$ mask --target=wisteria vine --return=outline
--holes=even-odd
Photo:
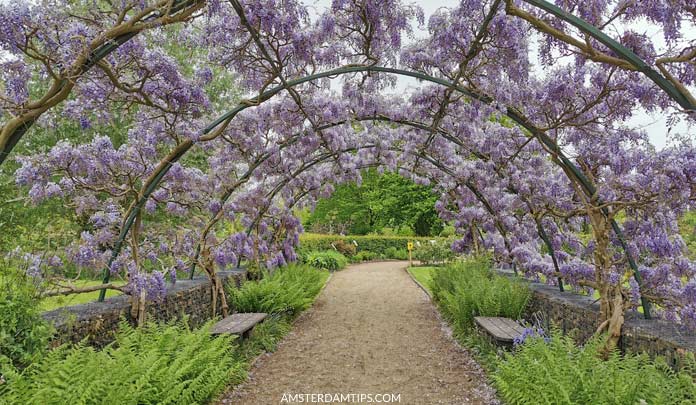
[[[696,270],[678,233],[677,218],[694,207],[696,169],[696,150],[688,137],[658,151],[649,142],[646,133],[627,124],[638,108],[669,115],[671,121],[695,122],[696,103],[691,93],[696,79],[696,39],[687,37],[685,26],[696,24],[696,8],[688,1],[463,0],[456,7],[438,9],[426,23],[420,7],[397,0],[334,0],[323,13],[294,0],[164,1],[130,1],[106,5],[59,3],[61,7],[18,3],[0,5],[1,92],[0,164],[33,124],[48,129],[66,121],[78,123],[87,135],[79,142],[60,141],[49,150],[19,157],[16,180],[35,204],[59,197],[90,225],[62,256],[79,268],[104,275],[104,288],[119,288],[142,300],[161,299],[166,288],[165,276],[202,270],[211,278],[223,312],[228,308],[216,272],[241,263],[272,268],[293,261],[302,227],[292,211],[332,192],[334,183],[360,180],[360,168],[373,167],[398,172],[439,191],[438,214],[457,228],[454,251],[481,245],[528,277],[578,291],[599,292],[602,323],[597,331],[609,331],[608,348],[616,344],[626,312],[641,306],[645,315],[653,314],[696,327]],[[666,49],[633,27],[643,20],[661,32]],[[54,279],[60,271],[32,260],[32,272]],[[419,87],[395,95],[401,76],[419,80]],[[110,127],[123,128],[125,140],[117,142],[101,132]],[[80,291],[60,282],[53,295]],[[129,280],[125,288],[110,282],[115,275]],[[416,38],[414,26],[427,28],[428,37]],[[161,220],[164,214],[178,218],[175,222]]]

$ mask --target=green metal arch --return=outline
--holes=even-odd
[[[363,149],[374,148],[374,145],[365,145],[358,147],[354,147],[331,153],[327,152],[304,165],[283,181],[277,185],[267,194],[267,198],[273,199],[287,183],[301,174],[310,168],[327,160],[335,156],[339,153],[346,153]],[[476,186],[469,181],[459,184],[468,188],[493,218],[496,225],[504,241],[509,254],[511,251],[506,231],[489,202]],[[456,179],[456,176],[451,169],[443,165],[428,154],[422,151],[418,152],[407,152],[395,146],[388,147],[388,150],[400,152],[405,152],[417,157],[421,158],[429,162],[450,176]],[[254,225],[261,218],[257,216],[256,220],[246,229],[249,234]],[[264,212],[268,209],[267,205]],[[412,170],[408,170],[414,173]]]
[[[522,0],[527,3],[550,13],[560,19],[569,23],[585,32],[614,51],[648,78],[654,82],[676,102],[686,110],[696,111],[696,107],[678,89],[633,52],[605,34],[601,30],[584,20],[569,13],[553,4],[543,0]],[[121,45],[137,35],[139,33],[129,33],[118,37],[108,43],[103,45],[92,52],[81,69],[83,73],[89,70],[100,60],[107,56]],[[13,132],[7,142],[0,151],[0,165],[5,161],[14,147],[33,124],[35,121],[27,121]],[[175,13],[199,2],[201,0],[174,0],[171,10]],[[65,80],[59,86],[65,86]],[[154,15],[149,18],[155,18],[159,15]]]
[[[684,94],[668,80],[658,72],[651,67],[630,49],[622,45],[607,35],[595,26],[576,16],[545,0],[522,0],[533,6],[543,10],[581,30],[609,48],[656,84],[684,109],[691,111],[696,111],[696,106],[690,101],[688,97]]]
[[[394,68],[375,66],[352,65],[317,73],[289,81],[285,84],[276,86],[262,93],[253,99],[240,102],[237,107],[222,115],[202,130],[203,135],[211,134],[219,125],[229,123],[237,114],[246,109],[266,101],[286,89],[323,78],[362,72],[377,72],[388,73],[411,77],[451,88],[460,93],[486,104],[492,103],[493,99],[453,83],[421,73]],[[592,196],[596,193],[596,189],[590,181],[564,153],[556,143],[541,130],[535,127],[530,121],[514,108],[506,107],[506,115],[537,138],[550,152],[551,156],[560,160],[552,159],[569,174],[576,178],[588,196]],[[120,252],[124,240],[142,206],[174,163],[194,145],[192,141],[173,158],[169,160],[155,176],[153,181],[146,187],[128,216],[113,251],[111,257],[105,270],[104,283],[108,283],[110,278],[109,268]],[[627,247],[623,233],[617,222],[612,220],[612,227],[620,242],[638,284],[642,284],[642,278],[635,262]],[[642,302],[645,317],[650,318],[649,302],[643,297]],[[103,301],[106,293],[103,289],[100,293],[99,301]],[[603,212],[607,215],[609,211],[604,208]]]
[[[445,139],[457,145],[466,149],[477,158],[484,161],[489,159],[476,151],[466,147],[462,142],[445,131],[435,129],[423,123],[409,120],[395,120],[383,115],[356,117],[325,124],[320,126],[317,129],[322,130],[346,124],[351,122],[374,121],[388,122],[411,127],[440,135]],[[201,251],[201,241],[207,237],[207,233],[211,228],[219,219],[218,213],[206,224],[204,232],[199,239],[199,243],[196,247],[196,251],[192,263],[190,271],[190,277],[193,277],[197,261]],[[546,244],[552,258],[553,263],[557,272],[560,272],[555,255],[555,250],[541,224],[537,220],[537,228],[541,239]],[[470,189],[477,199],[481,202],[491,215],[495,215],[490,205],[480,193],[473,185],[469,184]],[[226,191],[219,200],[221,207],[227,202],[236,186],[238,180],[233,188]],[[563,283],[560,277],[558,279],[560,290],[563,291]],[[507,237],[504,229],[500,229],[502,238],[506,239]],[[246,178],[252,174],[248,170],[241,178]],[[293,137],[293,141],[298,140],[301,134],[297,134]],[[518,190],[510,189],[514,194],[518,194]],[[264,157],[261,162],[265,161],[268,157]]]

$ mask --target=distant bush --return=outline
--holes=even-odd
[[[454,226],[450,225],[445,225],[439,235],[440,237],[444,237],[447,238],[455,236],[456,232]]]
[[[478,316],[501,316],[516,319],[520,318],[530,297],[530,292],[527,286],[518,280],[495,274],[491,267],[489,260],[485,258],[474,258],[452,263],[434,272],[430,285],[433,296],[444,316],[460,331],[473,327],[473,317]]]
[[[9,262],[0,260],[0,364],[8,362],[17,366],[25,366],[32,362],[36,357],[44,353],[47,348],[49,339],[52,333],[52,328],[42,317],[38,297],[38,291],[32,277],[26,275],[23,271],[10,267]]]
[[[378,259],[379,257],[376,253],[369,251],[360,251],[351,259],[355,262],[357,262],[368,261]]]
[[[41,360],[34,363],[22,371],[7,369],[2,371],[7,382],[0,384],[0,402],[14,404],[188,404],[208,402],[234,378],[240,380],[245,376],[244,364],[233,357],[232,336],[210,337],[211,323],[196,331],[190,330],[185,324],[169,325],[151,324],[144,328],[134,329],[124,322],[120,326],[116,341],[102,350],[81,346],[60,348],[51,351]]]
[[[353,243],[342,240],[338,240],[333,242],[333,246],[337,251],[345,256],[350,257],[356,254],[356,247]]]
[[[228,290],[228,294],[232,307],[239,312],[248,312],[283,313],[294,314],[307,308],[321,289],[328,276],[328,273],[305,265],[293,265],[279,268],[271,275],[266,274],[261,280],[245,282],[239,289],[231,285]]]
[[[601,337],[597,337],[581,348],[577,347],[571,338],[555,333],[548,343],[542,338],[529,339],[514,352],[506,354],[505,359],[499,362],[493,377],[498,391],[507,404],[691,404],[696,403],[696,387],[693,376],[696,371],[692,356],[689,370],[675,372],[662,360],[651,361],[647,355],[621,355],[615,352],[605,361],[598,356],[598,350],[603,344]]]
[[[384,258],[388,259],[407,260],[408,258],[408,253],[407,249],[399,249],[395,247],[389,247],[384,253]]]
[[[330,271],[334,271],[342,269],[347,266],[348,260],[345,256],[338,252],[333,250],[328,250],[324,251],[318,251],[308,252],[304,257],[304,262],[308,265],[316,268],[329,270]]]
[[[419,261],[423,264],[427,265],[428,264],[443,263],[454,259],[455,255],[451,250],[450,243],[446,240],[435,240],[434,242],[428,241],[424,243],[422,242],[414,248],[413,255],[414,259]]]

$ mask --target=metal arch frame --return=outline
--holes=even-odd
[[[365,145],[363,146],[347,148],[339,151],[325,153],[308,162],[298,169],[289,177],[284,179],[269,192],[265,195],[269,200],[269,204],[266,205],[263,210],[247,228],[248,235],[266,211],[270,208],[270,204],[275,197],[289,182],[297,177],[313,166],[320,164],[341,153],[347,153],[359,150],[367,149],[377,147],[374,145]],[[462,183],[457,180],[457,185],[462,185],[467,187],[493,218],[495,224],[504,241],[508,253],[511,254],[511,249],[505,228],[490,204],[477,187],[468,180]],[[392,146],[386,149],[409,154],[427,161],[451,177],[456,180],[457,176],[453,173],[451,169],[443,165],[434,158],[423,151],[416,152],[410,151],[406,151],[397,147]],[[412,169],[407,168],[410,172],[415,173]]]
[[[387,122],[419,129],[440,136],[456,145],[465,149],[477,158],[484,161],[491,161],[488,157],[468,147],[455,137],[443,130],[434,128],[423,123],[409,120],[395,120],[385,115],[377,115],[373,116],[360,116],[321,125],[320,129],[326,129],[354,122],[375,121]],[[195,254],[190,269],[190,278],[193,278],[199,256],[208,234],[212,228],[221,218],[219,211],[206,224],[197,244]],[[247,179],[257,167],[270,157],[266,155],[252,165],[221,197],[219,201],[221,207],[225,205],[231,196],[233,191]],[[556,271],[560,275],[560,270],[555,254],[555,250],[538,218],[533,216],[540,237],[547,247]],[[487,200],[473,185],[467,182],[471,191],[492,216],[496,216]],[[496,224],[506,244],[506,248],[510,251],[509,241],[507,239],[507,232],[499,221],[495,220]],[[281,149],[294,143],[302,137],[302,131],[290,137],[291,141],[282,145]],[[564,291],[562,277],[557,278],[560,291]],[[518,190],[508,187],[509,191],[518,196]],[[505,177],[496,171],[500,179]],[[450,172],[450,176],[455,177]],[[275,191],[270,194],[275,195]],[[530,208],[530,204],[526,202]]]
[[[651,67],[630,49],[622,45],[607,35],[602,31],[593,25],[582,19],[545,0],[521,0],[537,8],[541,9],[566,22],[581,30],[609,48],[623,59],[628,62],[638,71],[645,75],[666,93],[685,110],[696,112],[696,106],[690,101],[688,96],[684,94],[668,80],[662,75]]]
[[[494,100],[487,96],[450,82],[421,73],[394,68],[377,66],[350,65],[291,80],[267,90],[251,100],[245,100],[239,103],[237,107],[224,114],[203,129],[201,133],[211,139],[214,130],[224,129],[237,114],[246,109],[261,104],[289,87],[293,87],[319,79],[353,73],[368,72],[377,72],[394,74],[406,76],[452,88],[462,94],[485,104],[491,104]],[[592,197],[596,192],[596,188],[571,160],[566,156],[558,145],[541,130],[534,126],[522,113],[511,107],[507,107],[505,114],[520,126],[528,131],[533,137],[537,138],[548,151],[553,161],[559,165],[569,177],[575,178],[587,195]],[[173,164],[193,146],[194,142],[190,141],[177,148],[175,155],[161,163],[158,171],[148,182],[145,189],[134,203],[128,215],[104,272],[103,283],[108,283],[110,279],[110,267],[119,254],[126,236],[138,213],[146,201]],[[642,278],[635,261],[627,246],[622,230],[616,221],[612,219],[611,225],[619,241],[638,284],[642,285]],[[641,297],[645,317],[650,319],[650,305],[647,299]],[[99,298],[101,302],[105,297],[105,291],[101,290]],[[608,216],[608,209],[602,208],[604,215]]]
[[[597,27],[545,0],[521,0],[532,6],[543,10],[562,20],[567,22],[586,33],[611,49],[661,88],[673,100],[688,111],[696,111],[696,107],[682,92],[628,48],[622,45],[605,34]],[[90,55],[81,69],[83,73],[89,70],[99,61],[140,32],[135,32],[122,35],[94,50]],[[10,136],[7,143],[0,152],[0,166],[4,162],[18,142],[33,124],[36,120],[29,120],[20,125]],[[174,12],[178,12],[196,3],[200,0],[174,0],[171,8]],[[150,18],[157,18],[157,14],[153,14]],[[60,86],[65,86],[64,81]]]
[[[579,28],[614,50],[662,88],[672,99],[684,107],[685,97],[680,92],[658,73],[652,69],[635,54],[607,36],[600,30],[583,20],[568,13],[554,5],[543,0],[523,0],[529,4],[547,11]],[[104,57],[137,34],[131,33],[118,38],[112,43],[106,44],[94,51],[83,67],[83,71],[89,70],[98,60]],[[4,150],[0,152],[0,164],[2,164],[14,146],[34,122],[28,121],[15,130]],[[593,187],[576,167],[561,153],[559,148],[551,146],[550,149],[566,164],[575,177],[579,179],[584,189],[589,192]],[[612,220],[612,227],[626,253],[630,265],[633,269],[637,282],[641,284],[641,277],[634,260],[626,248],[626,243],[620,228],[616,222]],[[507,115],[516,122],[529,130],[545,144],[549,146],[544,134],[536,133],[531,125],[527,125],[520,114],[508,108]],[[170,161],[158,174],[151,185],[156,185],[166,173],[171,165]],[[178,2],[174,7],[185,8],[191,1]],[[131,212],[137,213],[141,209],[141,204],[137,204]],[[644,299],[645,315],[649,317],[646,302]],[[686,109],[694,109],[687,99]],[[118,251],[123,240],[119,237],[117,244]],[[147,198],[152,191],[150,186],[146,190]],[[132,225],[131,215],[126,230]],[[471,96],[473,98],[486,102],[483,98]],[[102,290],[99,297],[102,301],[104,295]],[[289,83],[285,88],[294,86]],[[109,280],[107,275],[104,280]],[[455,87],[453,84],[448,87]]]
[[[473,150],[445,131],[436,129],[423,123],[407,120],[395,120],[383,115],[367,116],[355,117],[322,125],[320,129],[325,129],[354,122],[373,121],[383,121],[411,127],[429,132],[434,135],[438,134],[456,145],[466,149],[477,158],[484,161],[491,161],[487,157]],[[503,238],[509,254],[511,250],[507,238],[507,232],[498,219],[490,204],[475,186],[469,182],[464,183],[494,219],[497,227]],[[560,292],[564,291],[563,282],[560,276],[560,271],[554,248],[539,219],[532,215],[536,225],[538,234],[549,250],[549,255],[556,271],[559,275],[557,279]],[[208,221],[200,238],[190,270],[190,277],[193,278],[197,261],[201,250],[201,246],[211,228],[220,219],[219,212],[214,217]],[[222,207],[227,202],[233,190],[237,188],[239,181],[237,181],[232,188],[222,195],[219,201]],[[244,174],[242,178],[250,176],[250,171],[255,168],[269,157],[266,156],[254,164],[252,168]],[[274,188],[270,194],[272,199],[280,188],[286,184],[289,180]],[[293,143],[303,134],[299,132],[292,137]],[[519,193],[515,188],[507,187],[512,193],[518,195]],[[437,164],[432,160],[426,159],[444,171],[444,167]],[[298,172],[303,173],[308,168],[300,168]],[[447,174],[456,179],[454,175],[450,170]],[[297,177],[300,173],[292,174],[291,179]],[[503,175],[496,171],[501,180]],[[403,150],[392,148],[390,149],[403,152]],[[531,205],[527,202],[525,203],[529,206],[531,212]],[[289,145],[284,143],[283,147]],[[247,230],[248,234],[251,227]]]

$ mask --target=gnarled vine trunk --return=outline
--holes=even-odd
[[[609,278],[613,265],[610,247],[611,218],[590,202],[588,206],[588,213],[595,242],[594,258],[595,270],[595,282],[600,294],[600,324],[596,333],[607,332],[607,338],[601,354],[606,356],[617,347],[620,340],[627,300],[620,282],[612,283]]]

